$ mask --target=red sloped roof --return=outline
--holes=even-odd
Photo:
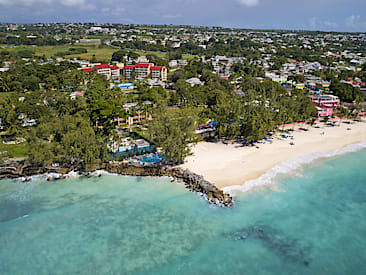
[[[126,65],[125,64],[124,69],[134,69],[135,66],[133,65]]]
[[[106,64],[102,64],[100,65],[96,65],[94,66],[98,69],[106,68],[110,68],[110,65]]]
[[[166,67],[160,66],[154,66],[149,68],[152,70],[159,70],[160,71],[164,69]]]
[[[119,69],[119,67],[117,66],[110,66],[110,67],[112,70]]]
[[[92,71],[96,69],[93,67],[91,68],[84,68],[81,70],[86,71]]]
[[[322,104],[314,103],[313,101],[313,105],[317,107],[324,109],[322,110],[329,109],[334,109],[332,107],[328,107]]]
[[[142,64],[139,63],[135,64],[135,67],[141,67],[146,68],[150,67],[150,64]]]

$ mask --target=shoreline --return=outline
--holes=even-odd
[[[295,130],[285,135],[294,137],[282,138],[282,133],[275,133],[270,141],[266,141],[265,144],[259,143],[252,147],[239,147],[239,143],[224,144],[221,142],[214,143],[208,142],[200,142],[192,148],[193,155],[187,158],[184,164],[179,166],[181,169],[188,169],[195,173],[199,174],[225,192],[231,193],[235,190],[246,191],[254,187],[270,183],[272,178],[278,174],[286,174],[318,159],[330,157],[334,154],[334,150],[347,153],[346,147],[353,144],[360,149],[366,147],[360,144],[366,140],[366,122],[361,121],[357,122],[343,121],[340,126],[325,126],[321,123],[318,128],[313,127],[309,127],[308,131],[299,130],[300,125],[295,126]],[[290,129],[294,126],[288,126],[284,129]]]
[[[56,171],[45,167],[39,167],[23,166],[19,165],[15,167],[0,167],[0,180],[13,179],[17,179],[26,182],[31,181],[33,177],[42,177],[47,178],[47,181],[53,181],[68,178],[72,176],[80,176],[89,177],[100,176],[105,173],[124,176],[149,177],[169,177],[172,181],[183,182],[186,189],[192,192],[196,193],[205,198],[208,203],[216,205],[220,207],[233,207],[233,200],[231,196],[218,188],[213,184],[204,179],[203,177],[190,171],[175,167],[149,166],[128,166],[121,163],[109,163],[100,166],[91,172],[85,173],[78,171],[72,167]]]

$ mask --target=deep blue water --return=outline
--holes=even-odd
[[[196,194],[188,192],[182,185],[171,183],[168,179],[131,177],[104,175],[100,178],[71,178],[50,183],[40,178],[28,183],[17,181],[0,181],[0,274],[333,274],[366,274],[366,150],[352,153],[314,162],[299,172],[297,176],[277,178],[275,184],[243,193],[235,193],[235,206],[230,209],[218,208],[210,205]]]

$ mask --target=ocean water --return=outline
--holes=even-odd
[[[147,178],[106,175],[90,178],[73,178],[52,182],[39,178],[27,183],[16,181],[0,181],[0,274],[211,274],[366,274],[366,149],[342,155],[336,154],[327,159],[316,160],[304,167],[297,167],[296,173],[277,175],[271,182],[243,192],[235,191],[235,206],[228,210],[210,205],[201,197],[186,190],[183,185],[172,183],[167,178]]]

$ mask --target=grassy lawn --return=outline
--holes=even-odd
[[[6,145],[1,142],[0,145],[0,152],[8,151],[7,152],[6,154],[0,154],[0,158],[7,157],[7,158],[26,157],[28,152],[28,145],[26,142],[21,144],[11,145]]]
[[[189,61],[190,60],[192,60],[198,56],[189,55],[185,54],[183,54],[182,57],[182,59],[185,59]]]
[[[111,60],[112,54],[117,50],[108,46],[100,48],[95,44],[76,44],[74,45],[69,45],[47,46],[23,46],[16,48],[11,48],[3,49],[11,52],[14,51],[18,51],[24,49],[30,49],[34,50],[36,56],[41,56],[45,55],[47,58],[56,57],[56,54],[60,52],[67,52],[71,48],[85,48],[88,52],[84,54],[66,55],[65,58],[76,58],[80,57],[82,59],[86,59],[90,60],[94,55],[97,60],[109,62]]]
[[[105,46],[100,49],[98,44],[84,43],[78,43],[80,44],[68,45],[46,46],[21,46],[17,48],[0,49],[0,51],[3,50],[14,52],[24,49],[32,49],[37,56],[41,56],[45,55],[47,58],[56,57],[56,54],[62,52],[67,52],[71,48],[85,48],[87,51],[87,53],[81,54],[67,55],[63,57],[68,58],[75,58],[89,60],[95,55],[96,60],[107,63],[111,62],[112,54],[119,49],[116,49],[111,47]],[[134,51],[141,56],[145,56],[151,53],[161,58],[162,58],[167,54],[160,52],[150,52]],[[195,58],[195,56],[185,54],[181,57],[184,59],[190,60]]]
[[[72,58],[79,58],[88,60],[92,59],[93,55],[95,55],[95,57],[97,60],[104,61],[108,64],[111,60],[113,54],[116,50],[116,49],[108,47],[99,48],[95,46],[83,46],[79,45],[79,47],[86,48],[88,52],[84,54],[69,55],[65,57]]]

